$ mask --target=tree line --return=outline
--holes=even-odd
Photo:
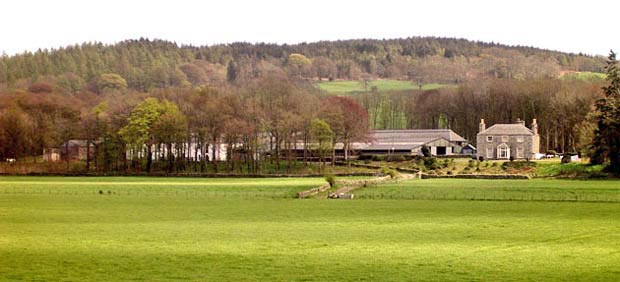
[[[109,92],[104,95],[85,93],[73,96],[44,92],[37,93],[20,91],[0,96],[0,158],[21,158],[41,155],[45,149],[56,148],[71,139],[85,140],[89,143],[85,170],[105,172],[116,171],[141,172],[161,171],[176,172],[240,172],[259,173],[275,167],[275,171],[290,171],[300,156],[304,162],[319,157],[323,160],[332,154],[335,143],[344,143],[346,148],[350,143],[365,140],[368,128],[366,111],[354,100],[348,97],[320,96],[305,90],[284,77],[269,77],[253,81],[242,87],[229,87],[171,88],[155,90],[148,93],[134,92]],[[224,149],[227,158],[222,162],[215,157]],[[321,151],[320,157],[310,152]],[[295,151],[303,153],[298,157]]]

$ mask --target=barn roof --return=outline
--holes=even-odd
[[[378,130],[370,131],[369,137],[372,143],[426,143],[439,138],[443,138],[451,142],[464,142],[468,141],[450,129],[409,129],[407,130]]]

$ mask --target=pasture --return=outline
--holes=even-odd
[[[325,183],[322,178],[244,179],[160,178],[150,177],[87,178],[35,177],[0,177],[0,280],[100,281],[137,280],[162,281],[409,281],[413,280],[500,281],[542,280],[549,281],[617,281],[620,277],[620,206],[617,202],[620,186],[619,181],[574,181],[538,180],[511,182],[492,180],[411,180],[354,191],[363,199],[345,200],[292,199],[293,193]],[[428,200],[405,196],[418,188],[423,193],[489,195],[523,193],[535,195],[533,199],[512,200],[476,197],[446,197]],[[372,191],[396,191],[393,196],[380,198],[369,196]],[[559,194],[581,193],[581,198],[564,200],[555,198]]]
[[[366,89],[361,81],[351,80],[323,81],[316,83],[317,87],[322,90],[330,93],[341,94],[352,92],[366,92],[371,91],[372,86],[376,86],[378,91],[389,91],[412,90],[416,90],[420,89],[418,85],[410,81],[402,80],[392,80],[387,79],[383,80],[376,80],[368,82],[368,88]],[[430,90],[449,86],[443,84],[432,83],[422,85],[422,90]]]

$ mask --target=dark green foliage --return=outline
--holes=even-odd
[[[330,187],[335,187],[336,183],[336,177],[334,175],[330,174],[329,174],[325,176],[325,181],[327,181],[329,183]]]
[[[590,160],[594,164],[602,164],[608,162],[607,170],[615,174],[620,174],[620,72],[616,58],[616,54],[612,51],[609,56],[606,69],[609,85],[602,88],[606,96],[596,101],[596,111],[597,126],[594,139],[592,143],[594,150]]]
[[[428,170],[434,170],[440,168],[441,166],[437,161],[437,159],[432,157],[427,157],[423,159],[423,161],[424,167]]]
[[[425,145],[423,145],[421,149],[421,151],[424,157],[431,157],[431,152],[429,147]]]

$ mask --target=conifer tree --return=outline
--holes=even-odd
[[[595,136],[593,142],[594,152],[591,158],[591,163],[596,164],[602,164],[608,161],[610,162],[606,169],[615,174],[620,174],[620,72],[616,58],[616,54],[611,50],[606,67],[607,79],[609,85],[603,87],[604,97],[596,101],[597,127],[595,131]]]

